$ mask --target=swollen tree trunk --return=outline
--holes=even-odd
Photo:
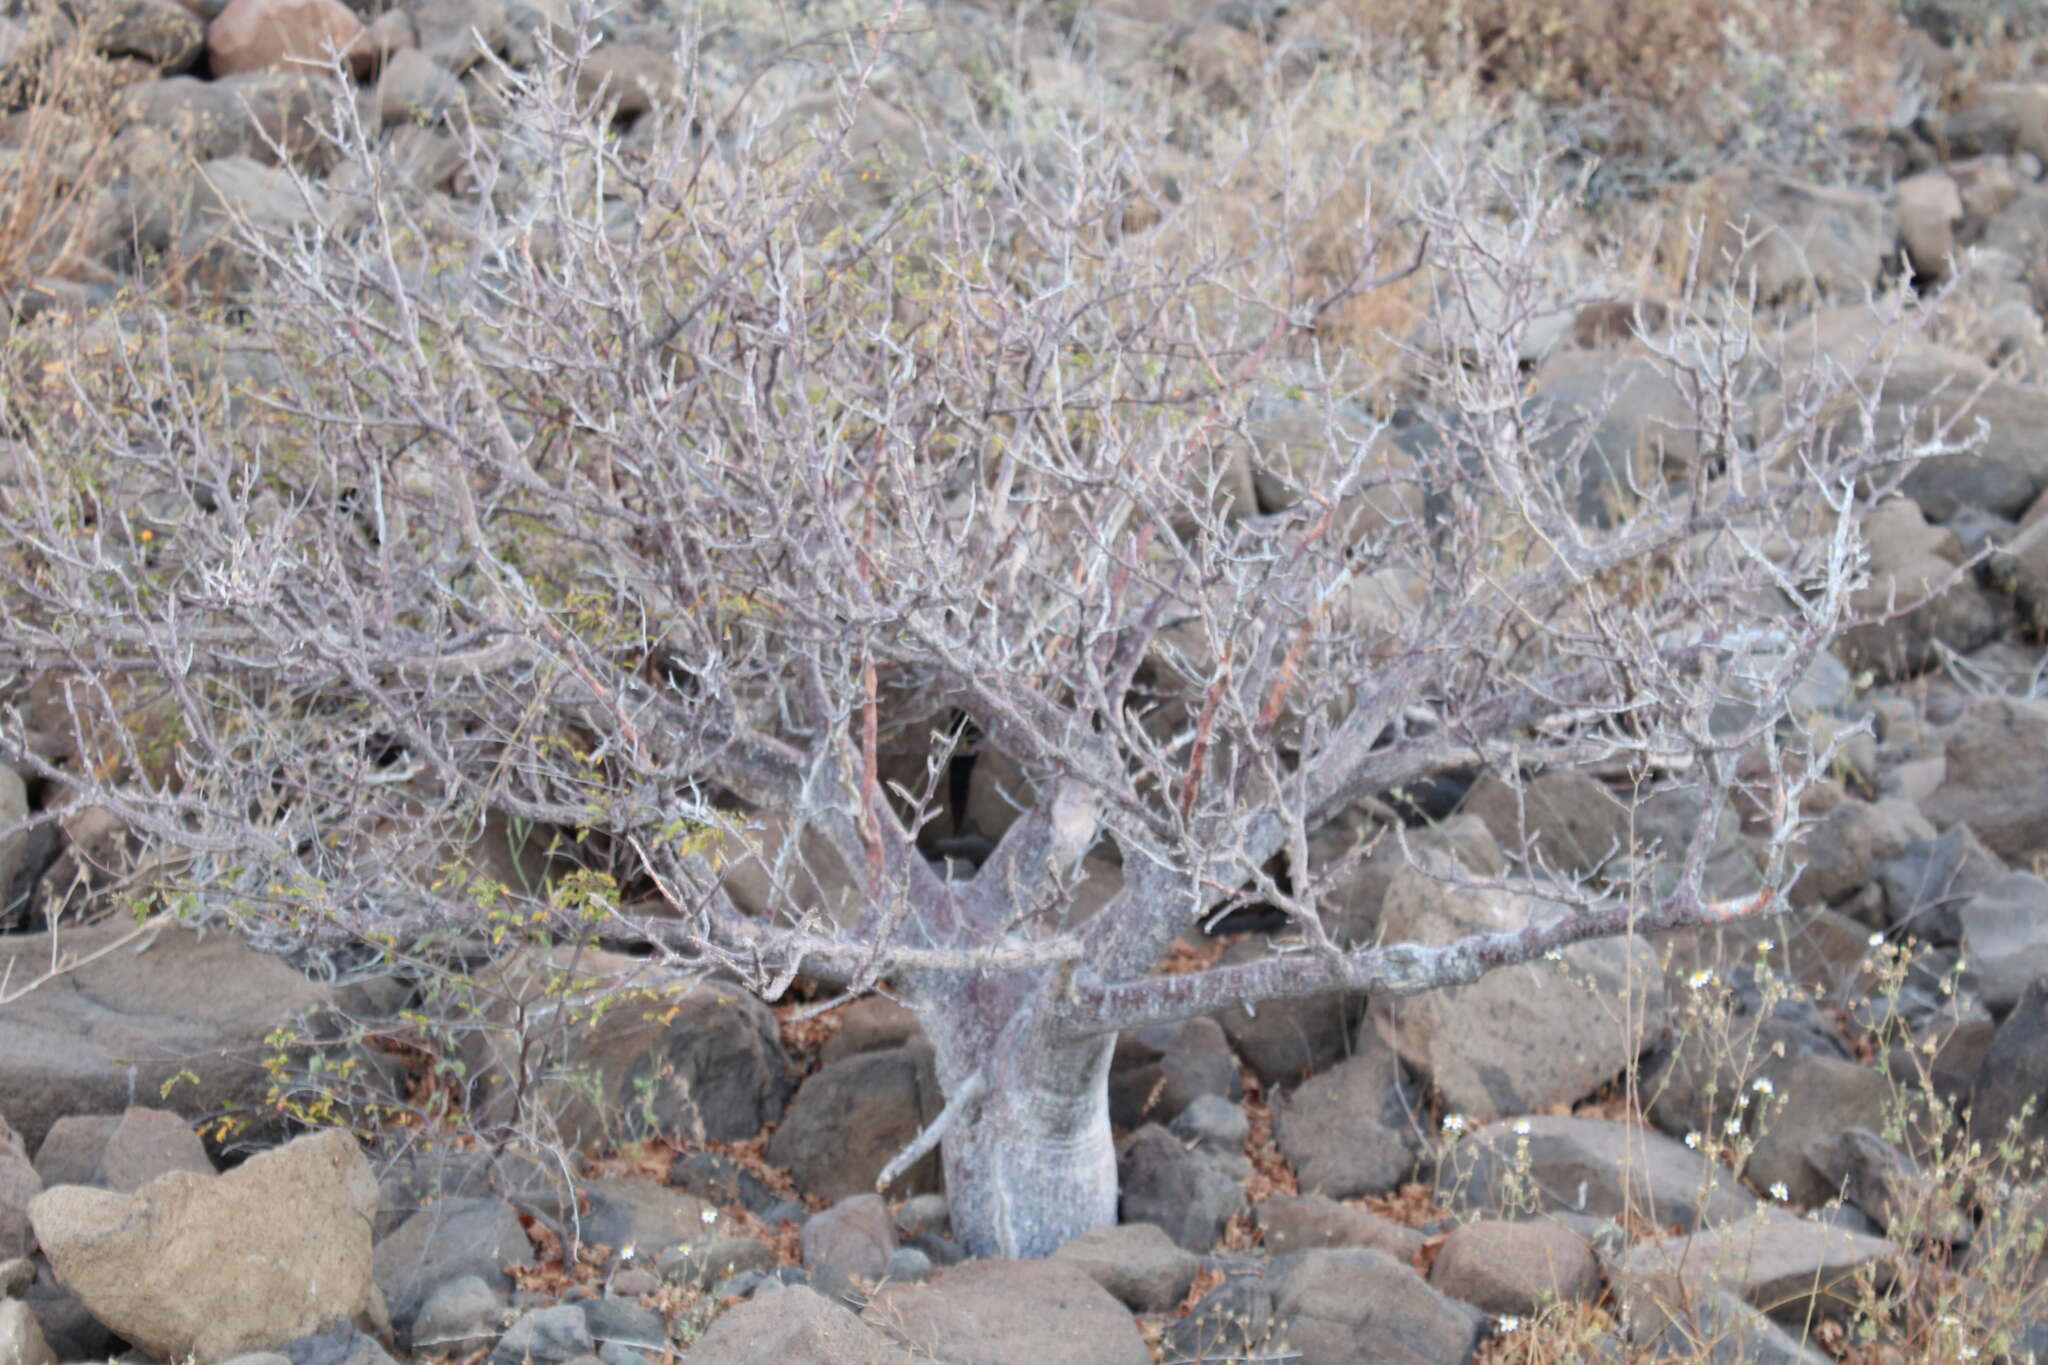
[[[949,1099],[978,1092],[979,1100],[963,1105],[941,1142],[953,1230],[970,1256],[1032,1258],[1050,1255],[1082,1232],[1115,1224],[1118,1206],[1117,1168],[1107,1098],[1108,1069],[1115,1039],[1114,1032],[1077,1037],[1057,1031],[1046,994],[1046,973],[1039,971],[948,977],[919,991],[927,1030],[933,1038],[940,1086]]]

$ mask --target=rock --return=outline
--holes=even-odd
[[[1175,1116],[1168,1129],[1172,1134],[1207,1155],[1226,1158],[1240,1156],[1250,1131],[1249,1120],[1239,1104],[1213,1093],[1199,1095]]]
[[[1984,1056],[1971,1097],[1970,1134],[1989,1152],[1996,1152],[2001,1144],[2014,1139],[2024,1148],[2048,1138],[2048,1109],[2041,1098],[2048,1093],[2048,978],[2038,978],[2028,985],[2010,1014],[2004,1019]]]
[[[1572,874],[1590,873],[1628,845],[1628,811],[1599,780],[1576,770],[1558,770],[1525,780],[1520,793],[1491,773],[1482,776],[1465,799],[1462,811],[1481,820],[1504,851],[1520,849],[1526,833],[1533,852],[1546,866]]]
[[[1259,1202],[1254,1211],[1266,1250],[1274,1257],[1301,1250],[1352,1247],[1382,1251],[1403,1262],[1410,1262],[1422,1249],[1426,1239],[1422,1233],[1366,1210],[1313,1193],[1299,1196],[1276,1195]]]
[[[1119,1033],[1112,1057],[1109,1081],[1110,1118],[1117,1127],[1133,1128],[1148,1122],[1162,1122],[1179,1114],[1199,1096],[1208,1095],[1235,1102],[1244,1096],[1239,1066],[1221,1026],[1214,1019],[1198,1018],[1172,1023],[1149,1025]]]
[[[43,1192],[30,1206],[35,1233],[61,1280],[99,1320],[134,1344],[164,1359],[219,1360],[246,1350],[274,1347],[351,1318],[369,1308],[373,1292],[371,1234],[378,1186],[352,1135],[336,1130],[312,1135],[256,1156],[229,1173],[208,1177],[176,1169],[129,1196],[70,1185]]]
[[[375,1245],[375,1279],[393,1323],[403,1332],[412,1325],[429,1292],[446,1282],[473,1274],[498,1292],[510,1293],[512,1283],[505,1266],[530,1263],[533,1249],[518,1218],[502,1200],[451,1195],[413,1215]]]
[[[669,1184],[678,1191],[717,1205],[742,1207],[759,1216],[779,1201],[779,1196],[757,1177],[729,1157],[714,1152],[688,1152],[677,1156],[668,1173]]]
[[[30,831],[21,827],[28,819],[30,814],[25,783],[17,770],[0,762],[0,925],[6,924],[10,907],[10,894],[17,875],[23,871],[30,842]]]
[[[1935,282],[1946,278],[1952,273],[1957,249],[1955,236],[1966,215],[1962,191],[1955,180],[1942,171],[1928,171],[1899,180],[1893,188],[1893,200],[1902,239],[1915,275]]]
[[[1343,994],[1261,1002],[1253,1012],[1239,1007],[1215,1015],[1233,1050],[1266,1087],[1291,1086],[1340,1062],[1346,1055],[1364,1009],[1364,996]],[[1269,955],[1271,950],[1252,936],[1230,946],[1219,960],[1219,965],[1233,965]]]
[[[430,58],[459,77],[477,63],[485,53],[499,49],[508,28],[509,12],[504,0],[423,0],[410,7],[421,50]]]
[[[1597,1264],[1586,1240],[1561,1224],[1544,1219],[1521,1221],[1482,1220],[1457,1226],[1446,1237],[1431,1268],[1428,1282],[1442,1293],[1494,1315],[1533,1315],[1550,1304],[1579,1302],[1598,1297],[1601,1285]]]
[[[666,1324],[661,1312],[621,1298],[585,1299],[578,1304],[591,1339],[597,1343],[601,1357],[608,1348],[658,1357],[667,1353],[670,1347]]]
[[[919,1044],[886,1051],[854,1055],[818,1070],[803,1081],[766,1150],[768,1162],[789,1170],[793,1180],[806,1194],[831,1200],[872,1191],[879,1172],[933,1120],[942,1108],[930,1044]],[[942,1180],[936,1151],[915,1164],[892,1189],[907,1193],[937,1192]]]
[[[456,77],[411,46],[394,51],[384,62],[375,93],[377,115],[387,128],[408,124],[430,126],[439,122],[464,101],[463,89]]]
[[[1276,1261],[1269,1271],[1277,1330],[1304,1365],[1349,1365],[1361,1361],[1467,1361],[1477,1344],[1483,1320],[1479,1312],[1436,1291],[1409,1266],[1381,1252],[1362,1249],[1325,1249],[1296,1253]]]
[[[1600,353],[1571,351],[1555,354],[1539,371],[1523,418],[1533,435],[1532,448],[1546,468],[1557,468],[1568,508],[1583,526],[1614,526],[1637,502],[1636,490],[1655,486],[1666,477],[1681,478],[1698,464],[1697,418],[1681,388],[1651,361],[1619,358]]]
[[[938,1360],[973,1360],[979,1365],[1149,1365],[1151,1356],[1129,1312],[1079,1266],[1056,1259],[1033,1261],[974,1260],[952,1267],[925,1284],[889,1286],[881,1291],[861,1316],[906,1346]]]
[[[504,1328],[508,1305],[507,1297],[481,1276],[471,1274],[445,1281],[427,1295],[411,1325],[410,1342],[414,1351],[447,1356],[465,1356],[492,1346]]]
[[[897,1244],[893,1219],[880,1195],[865,1192],[840,1199],[833,1207],[812,1216],[801,1229],[802,1262],[814,1288],[830,1297],[840,1298],[861,1287],[860,1281],[870,1286],[882,1279]]]
[[[717,1211],[703,1199],[645,1178],[605,1178],[582,1182],[578,1189],[589,1207],[582,1215],[580,1237],[586,1243],[608,1245],[616,1250],[631,1247],[637,1255],[655,1256],[668,1247],[703,1237],[717,1221]]]
[[[950,1235],[950,1206],[943,1195],[927,1194],[912,1197],[903,1201],[897,1212],[896,1220],[900,1235],[913,1238]]]
[[[1229,1279],[1209,1290],[1185,1316],[1168,1322],[1166,1338],[1167,1359],[1178,1361],[1234,1361],[1263,1359],[1273,1344],[1273,1296],[1269,1288],[1257,1279]]]
[[[1817,1055],[1765,1060],[1761,1077],[1771,1085],[1769,1093],[1750,1091],[1752,1103],[1746,1122],[1756,1139],[1742,1174],[1752,1187],[1763,1190],[1784,1186],[1792,1203],[1814,1208],[1838,1193],[1804,1156],[1809,1144],[1849,1127],[1884,1128],[1891,1085],[1879,1072],[1851,1061]]]
[[[1878,865],[1900,856],[1916,839],[1933,837],[1934,830],[1916,809],[1900,801],[1881,801],[1874,804],[1849,800],[1831,809],[1801,835],[1792,853],[1805,866],[1787,897],[1794,906],[1821,904],[1838,905],[1849,899],[1875,878]]]
[[[1704,216],[1705,236],[1699,246],[1704,284],[1754,285],[1760,303],[1779,302],[1813,294],[1861,299],[1876,282],[1898,233],[1890,213],[1876,196],[1856,190],[1820,186],[1762,168],[1733,167],[1706,180],[1682,217],[1688,225]],[[1667,249],[1682,258],[1689,244],[1667,238]]]
[[[1151,1223],[1163,1228],[1176,1243],[1193,1252],[1207,1252],[1215,1245],[1230,1217],[1244,1210],[1246,1202],[1242,1187],[1207,1158],[1190,1150],[1164,1128],[1150,1123],[1126,1139],[1119,1152],[1120,1217],[1123,1223]]]
[[[1988,850],[2016,866],[2026,867],[2034,856],[2048,848],[2048,786],[2038,779],[2048,768],[2048,700],[2025,700],[2015,697],[1991,696],[1973,699],[1949,731],[1945,751],[1945,781],[1922,806],[1938,827],[1966,824]]]
[[[595,1344],[582,1308],[572,1302],[529,1310],[520,1316],[499,1341],[489,1357],[490,1365],[557,1365],[595,1354]]]
[[[2048,977],[2048,880],[2029,872],[2009,872],[1982,888],[1964,902],[1956,914],[1962,928],[1962,947],[1970,969],[1968,978],[1982,1002],[1994,1012],[2011,1011],[2030,982]]]
[[[690,1365],[760,1365],[771,1360],[779,1365],[901,1365],[903,1351],[893,1341],[852,1313],[802,1285],[749,1299],[715,1319],[687,1354]]]
[[[277,69],[326,68],[335,54],[347,52],[362,32],[362,22],[339,0],[231,0],[206,29],[206,45],[213,75],[220,77]]]
[[[36,1264],[27,1257],[15,1257],[0,1261],[0,1299],[11,1299],[23,1297],[27,1289],[36,1277]]]
[[[928,1280],[933,1272],[933,1261],[925,1251],[915,1247],[899,1246],[891,1255],[888,1265],[885,1269],[883,1279],[887,1283],[916,1283]]]
[[[658,1256],[656,1263],[660,1278],[698,1289],[706,1289],[721,1280],[750,1270],[767,1271],[775,1266],[777,1259],[774,1249],[758,1238],[747,1236],[723,1236],[671,1247]]]
[[[1865,516],[1864,531],[1870,554],[1869,582],[1850,596],[1854,615],[1882,615],[1894,609],[1931,599],[1896,617],[1853,626],[1837,639],[1835,652],[1851,669],[1868,670],[1881,680],[1909,677],[1930,668],[1938,656],[1937,645],[1965,654],[1997,636],[2010,623],[2011,603],[1992,595],[1967,575],[1949,583],[1966,554],[1950,531],[1928,524],[1919,505],[1907,499],[1892,499]]]
[[[0,1361],[7,1365],[57,1365],[58,1357],[46,1340],[34,1314],[28,1304],[18,1299],[0,1299]]]
[[[924,1040],[922,1027],[914,1011],[895,1001],[879,995],[868,995],[827,1016],[837,1022],[838,1030],[819,1048],[818,1061],[822,1067],[854,1055],[888,1050]]]
[[[602,100],[611,106],[614,117],[631,118],[648,112],[657,105],[682,103],[683,83],[675,55],[633,44],[606,43],[587,55],[577,72],[578,96],[585,100]]]
[[[479,986],[493,993],[493,1029],[476,1031],[463,1049],[472,1076],[487,1076],[481,1117],[506,1117],[514,1096],[508,1078],[522,1065],[545,1077],[527,1100],[548,1115],[563,1141],[579,1146],[606,1136],[624,1140],[661,1133],[696,1141],[746,1139],[781,1114],[792,1083],[773,1014],[758,998],[736,985],[664,979],[646,960],[598,950],[560,948],[549,956],[525,954],[487,972]],[[511,1024],[521,1016],[527,1021],[525,1038]]]
[[[1706,1361],[1713,1365],[1827,1365],[1831,1357],[1801,1344],[1798,1339],[1737,1296],[1726,1291],[1714,1291],[1689,1302],[1659,1325],[1643,1333],[1647,1360]]]
[[[1845,1131],[1818,1136],[1806,1145],[1805,1157],[1827,1188],[1865,1213],[1879,1230],[1899,1241],[1920,1244],[1931,1240],[1957,1247],[1972,1240],[1969,1218],[1940,1185],[1907,1156],[1877,1134],[1865,1128],[1849,1128]]]
[[[1437,1184],[1454,1208],[1486,1213],[1514,1210],[1567,1212],[1610,1218],[1626,1214],[1685,1228],[1742,1218],[1759,1207],[1756,1200],[1738,1188],[1732,1173],[1679,1143],[1629,1124],[1603,1119],[1541,1116],[1492,1124],[1460,1139],[1442,1159]]]
[[[1075,1264],[1126,1307],[1137,1313],[1159,1313],[1171,1310],[1185,1298],[1202,1264],[1200,1258],[1175,1243],[1160,1226],[1142,1222],[1092,1230],[1074,1239],[1055,1254],[1055,1259]]]
[[[1882,443],[1931,434],[1944,422],[1952,422],[1951,435],[1958,440],[1971,436],[1979,419],[1986,425],[1982,440],[1967,452],[1931,456],[1918,461],[1902,482],[1902,491],[1934,521],[1947,522],[1968,506],[2015,520],[2048,484],[2048,456],[2030,436],[2048,419],[2048,391],[1990,375],[1982,366],[1946,352],[1928,352],[1900,358],[1881,388],[1875,439]],[[1921,415],[1908,428],[1906,416],[1917,409]]]
[[[45,1137],[35,1160],[45,1185],[88,1185],[132,1193],[167,1171],[182,1170],[210,1176],[216,1171],[199,1136],[185,1119],[168,1111],[133,1105],[120,1116],[77,1116],[60,1119]]]
[[[1875,873],[1885,895],[1887,923],[1895,930],[1936,946],[1954,946],[1962,941],[1960,909],[1974,895],[2006,876],[2006,869],[1962,823],[1933,838],[1912,841],[1894,858],[1879,865]]]
[[[752,916],[767,917],[780,913],[815,914],[850,927],[866,904],[858,883],[824,837],[807,826],[799,828],[791,817],[770,810],[745,814],[743,828],[720,835],[708,852],[720,870],[721,885],[739,909]]]
[[[166,928],[153,936],[144,952],[119,951],[85,962],[95,950],[121,936],[130,927],[114,922],[63,929],[63,948],[84,964],[15,1004],[0,1006],[0,1095],[6,1096],[6,1116],[29,1146],[39,1145],[55,1120],[69,1113],[121,1112],[134,1094],[167,1095],[162,1102],[188,1117],[260,1109],[269,1080],[244,1059],[263,1050],[271,1030],[329,1002],[332,993],[229,933]],[[46,934],[0,936],[0,975],[12,969],[17,980],[42,969],[52,950]]]
[[[1483,1120],[1576,1102],[1628,1068],[1647,1044],[1662,1038],[1670,1015],[1654,950],[1638,939],[1581,942],[1563,950],[1559,962],[1539,961],[1488,974],[1471,985],[1373,1003],[1373,1022],[1398,1054],[1433,1083],[1449,1109]],[[1476,932],[1508,931],[1566,911],[1529,897],[1492,892],[1460,893],[1411,868],[1396,877],[1381,914],[1387,941],[1440,945]],[[1618,1011],[1615,1002],[1625,998],[1630,1007]]]
[[[1359,1055],[1315,1076],[1275,1108],[1275,1135],[1278,1148],[1296,1166],[1301,1189],[1339,1199],[1389,1192],[1410,1177],[1422,1142],[1399,1060],[1376,1035],[1361,1031]]]
[[[418,1146],[383,1159],[377,1232],[380,1241],[418,1212],[457,1195],[490,1203],[516,1199],[557,1218],[567,1211],[569,1190],[562,1170],[510,1145],[497,1151]]]
[[[1859,1280],[1875,1275],[1878,1292],[1884,1294],[1890,1278],[1884,1266],[1898,1249],[1884,1240],[1823,1225],[1768,1207],[1757,1214],[1708,1231],[1636,1245],[1609,1264],[1609,1280],[1635,1323],[1651,1325],[1679,1318],[1685,1304],[1715,1292],[1726,1291],[1795,1329],[1817,1317],[1853,1313],[1860,1294]]]
[[[31,1202],[44,1190],[44,1183],[28,1156],[22,1140],[8,1125],[4,1117],[0,1117],[0,1260],[27,1256],[35,1249],[35,1240],[29,1213]]]

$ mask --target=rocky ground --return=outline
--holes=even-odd
[[[881,996],[835,1004],[799,989],[773,1009],[737,987],[697,983],[621,1008],[535,1024],[551,971],[540,951],[479,968],[482,1006],[439,1033],[420,1026],[437,1002],[405,971],[311,974],[218,931],[164,928],[135,943],[119,918],[65,932],[73,969],[0,1010],[0,1365],[85,1362],[132,1350],[161,1361],[371,1365],[395,1357],[525,1362],[956,1362],[1740,1360],[1889,1362],[2048,1358],[2048,1111],[2048,340],[2048,49],[1970,46],[1933,6],[1887,50],[1892,118],[1852,129],[1826,165],[1725,152],[1645,197],[1704,224],[1708,274],[1743,223],[1771,225],[1741,264],[1782,350],[1766,388],[1825,358],[1853,369],[1885,338],[1869,296],[1953,282],[1883,375],[1874,422],[1912,405],[1982,424],[1973,450],[1927,460],[1868,521],[1867,623],[1809,670],[1795,710],[1809,734],[1840,736],[1832,769],[1808,791],[1792,912],[1710,931],[1594,945],[1413,1002],[1313,999],[1135,1031],[1119,1041],[1111,1077],[1124,1219],[1039,1262],[962,1261],[931,1158],[878,1196],[874,1180],[941,1104],[915,1016]],[[352,81],[356,127],[422,220],[457,235],[479,187],[464,139],[493,130],[509,74],[531,68],[577,15],[521,0],[450,0],[354,10],[337,0],[119,0],[0,16],[0,180],[14,197],[0,267],[17,339],[63,333],[139,291],[227,300],[261,276],[228,213],[283,227],[364,190],[317,131],[330,58]],[[853,133],[876,158],[870,208],[907,180],[922,126],[989,83],[1052,108],[1110,69],[1228,109],[1296,90],[1356,44],[1334,7],[1133,1],[1029,18],[962,5],[918,10],[919,42],[957,58],[887,75]],[[1531,846],[1554,868],[1589,872],[1691,826],[1694,810],[1632,798],[1616,774],[1556,770],[1523,785],[1467,773],[1333,895],[1345,940],[1433,940],[1534,912],[1511,897],[1442,886],[1437,858],[1482,879]],[[1685,398],[1648,358],[1666,306],[1657,276],[1602,280],[1623,301],[1532,318],[1521,341],[1532,399],[1620,449],[1670,441]],[[105,912],[141,841],[102,809],[64,808],[59,786],[0,771],[0,988],[48,967],[50,923]],[[615,100],[621,137],[655,143],[685,100],[746,91],[783,18],[738,7],[694,9],[698,89],[671,60],[679,18],[655,5],[601,15],[577,78],[585,95]],[[947,812],[948,858],[1002,834],[1013,766],[978,758]],[[1709,872],[1717,895],[1754,892],[1773,811],[1725,811]],[[67,721],[33,679],[0,681],[46,761],[62,763]],[[1254,420],[1239,493],[1249,507],[1272,499],[1264,459],[1292,439],[1285,410]],[[1268,952],[1264,933],[1239,927],[1182,945],[1187,965]],[[793,139],[824,109],[781,71],[777,126]],[[588,952],[577,961],[590,1001],[636,959]],[[538,1032],[557,1063],[544,1084],[508,1082]],[[1398,310],[1335,317],[1330,338],[1359,341]],[[93,98],[50,96],[58,72]]]

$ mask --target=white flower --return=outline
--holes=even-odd
[[[1555,962],[1563,960],[1563,955],[1561,949],[1556,948],[1552,948],[1545,951],[1543,955],[1544,960]]]
[[[1684,1140],[1685,1144],[1688,1148],[1697,1150],[1701,1143],[1701,1136],[1697,1131],[1687,1133]]]
[[[716,1209],[708,1207],[702,1211],[700,1216],[702,1221],[708,1225],[716,1223],[719,1215]]]
[[[1462,1133],[1466,1126],[1466,1118],[1461,1114],[1453,1113],[1445,1116],[1442,1121],[1442,1127],[1444,1131],[1452,1133]]]
[[[1958,1349],[1959,1358],[1966,1360],[1973,1360],[1978,1358],[1979,1352],[1977,1347],[1962,1344]]]
[[[1870,947],[1877,948],[1884,946],[1885,942],[1885,935],[1881,932],[1872,932],[1868,937],[1867,942]]]
[[[1758,1077],[1752,1083],[1752,1090],[1766,1096],[1774,1094],[1774,1083],[1767,1077]]]
[[[619,1261],[631,1261],[637,1255],[637,1250],[635,1246],[629,1244],[623,1247],[618,1254]]]
[[[1713,971],[1709,969],[1701,969],[1691,974],[1687,979],[1688,990],[1698,991],[1711,984],[1716,979]]]
[[[1772,939],[1764,938],[1758,941],[1756,945],[1757,951],[1761,954],[1766,954],[1774,950],[1776,945]]]
[[[1518,1330],[1521,1324],[1519,1317],[1512,1315],[1505,1315],[1498,1319],[1496,1325],[1498,1331],[1503,1334],[1510,1333]]]
[[[1740,1116],[1732,1116],[1724,1121],[1723,1128],[1725,1133],[1732,1136],[1740,1134],[1742,1127],[1742,1122]]]
[[[1788,1186],[1781,1180],[1770,1185],[1769,1192],[1772,1197],[1780,1202],[1790,1202],[1790,1192]]]
[[[1519,1136],[1527,1136],[1532,1130],[1532,1126],[1529,1120],[1525,1118],[1516,1120],[1512,1126],[1512,1131]]]

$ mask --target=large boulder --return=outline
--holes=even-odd
[[[133,927],[115,922],[61,930],[61,951],[80,965],[19,1001],[0,1007],[0,1087],[9,1120],[30,1148],[38,1146],[54,1121],[68,1114],[122,1112],[135,1095],[163,1096],[158,1102],[190,1120],[229,1110],[260,1112],[271,1079],[257,1063],[273,1030],[332,1002],[335,994],[224,930],[198,931],[167,926],[139,946],[94,957]],[[44,971],[54,949],[49,934],[0,937],[0,973],[19,980]]]
[[[463,1053],[471,1075],[484,1077],[483,1114],[503,1119],[524,1090],[532,1117],[546,1116],[561,1141],[577,1147],[604,1138],[619,1140],[678,1133],[694,1141],[750,1139],[767,1122],[780,1116],[791,1086],[790,1067],[772,1014],[758,998],[737,985],[663,978],[647,960],[597,950],[562,948],[551,953],[519,955],[481,975],[480,985],[491,1003],[486,1027],[469,1035]],[[514,1083],[520,1067],[526,1068],[531,1087]]]
[[[1481,1121],[1576,1102],[1625,1070],[1668,1025],[1668,1007],[1654,950],[1637,939],[1580,942],[1563,950],[1558,961],[1539,961],[1488,974],[1471,985],[1373,1003],[1373,1021],[1401,1058],[1431,1080],[1450,1109]],[[1476,933],[1509,932],[1563,911],[1533,898],[1496,892],[1452,890],[1425,873],[1409,868],[1391,886],[1380,918],[1386,941],[1438,945]]]
[[[232,1172],[212,1177],[174,1170],[131,1195],[68,1185],[46,1191],[29,1206],[36,1236],[59,1278],[95,1317],[128,1341],[160,1359],[211,1362],[249,1351],[271,1349],[350,1320],[370,1307],[373,1293],[372,1228],[378,1191],[374,1176],[350,1133],[330,1129],[255,1156]]]
[[[1883,1268],[1898,1248],[1882,1239],[1766,1208],[1755,1216],[1686,1236],[1640,1242],[1609,1264],[1609,1279],[1638,1327],[1680,1318],[1686,1305],[1714,1292],[1729,1292],[1781,1322],[1797,1327],[1823,1316],[1854,1311],[1865,1284],[1874,1276],[1881,1294],[1889,1281]]]

